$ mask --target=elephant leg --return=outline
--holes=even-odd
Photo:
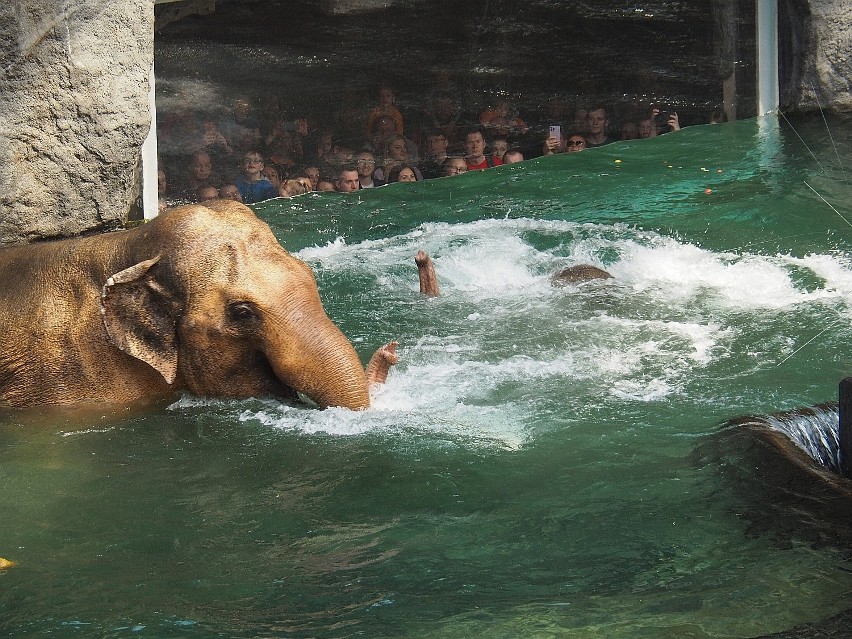
[[[395,352],[399,342],[394,341],[386,344],[377,349],[371,358],[366,368],[366,374],[368,385],[385,383],[390,368],[399,362],[399,357]]]
[[[436,274],[432,260],[424,251],[420,250],[415,257],[415,262],[418,268],[421,294],[429,296],[438,296],[440,292]]]

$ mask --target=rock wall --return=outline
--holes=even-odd
[[[153,0],[72,0],[60,3],[50,0],[17,0],[0,3],[0,124],[0,243],[10,243],[118,227],[125,221],[138,190],[138,166],[141,145],[147,134],[150,122],[148,103],[148,75],[153,59]]]
[[[802,94],[798,105],[798,109],[823,108],[840,112],[852,112],[852,4],[847,0],[810,0],[811,22],[813,39],[808,49],[810,59],[802,78]]]
[[[852,112],[852,4],[847,0],[779,0],[779,58],[781,93],[780,99],[782,111],[810,111],[822,108],[836,112]]]

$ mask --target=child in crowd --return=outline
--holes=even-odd
[[[374,130],[373,127],[376,120],[383,116],[388,116],[392,118],[395,124],[395,130],[397,135],[403,135],[404,131],[402,114],[395,105],[395,96],[393,90],[387,86],[381,86],[378,92],[378,105],[370,113],[367,119],[366,131],[369,136]]]
[[[255,203],[278,197],[278,191],[267,178],[263,175],[264,163],[262,156],[256,151],[248,151],[243,155],[242,168],[243,177],[238,177],[234,182],[241,195],[243,202],[247,204]]]
[[[230,184],[226,184],[219,189],[219,197],[223,199],[228,199],[233,200],[238,202],[242,202],[242,197],[240,192],[236,185],[228,183]]]
[[[467,163],[464,157],[458,156],[448,156],[443,164],[444,176],[454,176],[467,172]]]
[[[493,158],[503,161],[503,157],[508,149],[508,140],[506,136],[500,135],[495,135],[490,142],[489,147]]]

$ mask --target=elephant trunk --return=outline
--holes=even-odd
[[[316,308],[304,313],[290,307],[286,320],[281,327],[281,337],[267,340],[266,355],[276,375],[289,387],[308,396],[322,408],[337,406],[357,410],[369,407],[370,401],[365,370],[353,346],[337,326],[333,324],[320,307],[321,320]]]

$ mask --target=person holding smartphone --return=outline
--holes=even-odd
[[[552,155],[555,153],[559,153],[564,152],[565,148],[561,133],[561,125],[551,125],[549,128],[548,135],[543,144],[542,151],[542,155]]]

